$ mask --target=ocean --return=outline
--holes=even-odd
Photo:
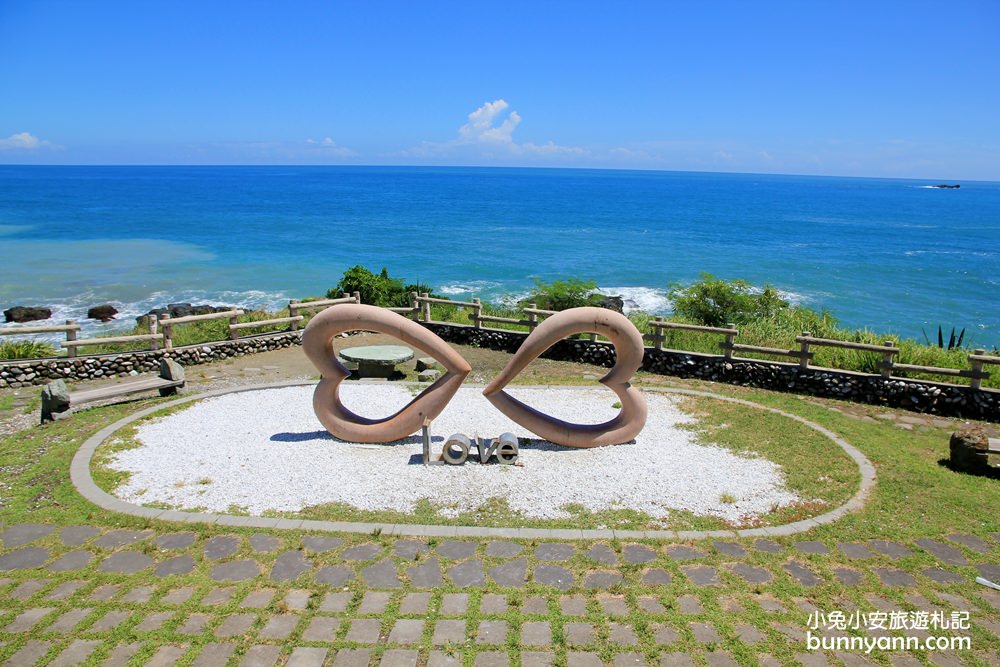
[[[19,304],[50,306],[54,320],[80,319],[88,336],[131,326],[134,317],[171,301],[276,308],[293,298],[323,295],[355,263],[431,286],[453,298],[513,301],[529,292],[534,279],[582,278],[596,281],[604,293],[624,295],[628,306],[660,314],[670,313],[666,292],[671,283],[691,283],[703,272],[775,286],[796,303],[832,313],[843,325],[923,339],[922,331],[967,327],[966,341],[982,347],[1000,347],[1000,182],[961,182],[961,189],[936,189],[933,182],[918,180],[638,171],[496,168],[332,167],[0,166],[0,310]],[[121,314],[106,325],[85,320],[88,306],[113,303]]]

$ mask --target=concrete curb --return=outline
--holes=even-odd
[[[191,512],[149,508],[122,501],[99,488],[92,479],[90,465],[97,448],[121,428],[162,410],[198,400],[234,393],[295,386],[313,386],[312,382],[289,381],[244,387],[223,389],[187,396],[134,413],[104,428],[86,440],[74,456],[70,468],[71,480],[78,492],[99,507],[124,514],[158,520],[268,529],[283,529],[370,534],[377,531],[387,535],[423,537],[475,537],[560,540],[613,539],[686,540],[711,538],[771,537],[797,534],[834,521],[863,507],[876,481],[875,468],[862,452],[835,433],[802,417],[749,401],[701,391],[669,388],[641,388],[645,391],[712,398],[770,412],[796,421],[822,434],[848,454],[858,466],[861,476],[858,490],[847,503],[816,517],[779,526],[735,530],[698,531],[563,529],[511,528],[346,522],[335,522]]]

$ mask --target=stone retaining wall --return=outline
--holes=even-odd
[[[642,370],[663,375],[699,379],[784,392],[790,392],[900,408],[925,413],[1000,422],[1000,392],[992,390],[973,390],[968,387],[895,378],[886,380],[878,376],[828,369],[802,369],[796,364],[751,360],[727,360],[718,356],[646,348]],[[163,351],[140,351],[120,354],[87,356],[75,358],[0,362],[0,387],[19,387],[44,384],[54,379],[81,380],[158,371],[159,361],[166,354],[186,367],[301,344],[302,331],[243,338],[236,341],[221,341]],[[424,325],[446,341],[514,353],[528,334],[524,332],[483,329],[451,324],[431,323]],[[581,339],[558,342],[542,355],[546,358],[587,363],[608,367],[614,365],[615,353],[610,344]]]

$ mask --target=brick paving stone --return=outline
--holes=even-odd
[[[524,600],[521,609],[521,614],[536,615],[548,615],[550,610],[548,601],[545,597],[533,596]]]
[[[91,592],[90,599],[94,601],[108,601],[117,595],[120,591],[121,587],[118,585],[108,584],[110,585],[103,585],[96,588]]]
[[[419,643],[423,633],[425,624],[423,620],[417,619],[398,619],[389,634],[388,639],[389,644],[396,644],[411,645]]]
[[[706,554],[700,550],[690,547],[682,545],[671,545],[666,548],[666,553],[672,560],[681,561],[693,560],[706,557]]]
[[[507,596],[495,594],[484,594],[482,597],[479,610],[479,613],[483,615],[504,615],[508,610]]]
[[[285,614],[279,614],[268,618],[259,634],[260,639],[284,639],[291,635],[298,622],[299,618],[296,614],[287,613]]]
[[[188,645],[179,646],[163,645],[143,667],[173,667],[184,655],[188,649]]]
[[[547,621],[527,621],[522,624],[520,636],[520,644],[527,646],[550,646],[552,642],[551,624]]]
[[[989,589],[980,589],[980,594],[994,610],[1000,611],[1000,593]]]
[[[154,560],[149,556],[140,552],[130,551],[123,551],[114,553],[107,557],[98,567],[98,571],[108,573],[135,574],[152,566]]]
[[[816,612],[821,612],[822,610],[810,601],[804,598],[792,598],[793,602],[798,609],[807,615]]]
[[[853,559],[867,559],[874,558],[875,555],[868,547],[861,543],[851,542],[837,542],[838,549],[846,556]]]
[[[720,599],[720,605],[722,610],[733,614],[743,614],[747,611],[744,607],[735,597],[725,596]]]
[[[415,540],[397,540],[393,545],[393,553],[397,556],[402,558],[411,560],[415,559],[418,555],[426,553],[430,550],[429,546],[423,542]]]
[[[342,613],[346,611],[353,597],[350,592],[333,592],[326,595],[319,607],[319,611],[324,612]]]
[[[683,653],[666,653],[660,655],[660,667],[694,667],[695,664],[690,655]]]
[[[18,524],[8,528],[0,533],[0,541],[5,549],[8,549],[24,545],[47,536],[55,530],[55,527],[47,524]]]
[[[197,540],[197,535],[192,532],[179,532],[160,535],[155,538],[154,542],[159,549],[183,549],[191,546]]]
[[[355,578],[353,570],[346,566],[327,566],[316,571],[314,578],[317,582],[327,584],[336,587],[341,586]]]
[[[292,589],[287,592],[284,599],[284,604],[288,609],[296,611],[303,611],[307,609],[309,600],[312,595],[312,591],[303,589]]]
[[[575,554],[575,549],[573,545],[564,543],[540,543],[535,550],[535,557],[540,560],[560,562],[568,560]]]
[[[739,665],[727,651],[717,650],[706,654],[705,656],[707,667],[739,667]]]
[[[257,617],[253,614],[229,614],[225,618],[220,626],[213,633],[218,637],[227,638],[245,635],[255,623]]]
[[[796,549],[803,553],[824,555],[830,553],[830,549],[823,543],[818,541],[799,541],[792,544]]]
[[[584,580],[583,587],[588,590],[609,589],[623,581],[623,577],[619,572],[598,571],[594,571],[587,574]]]
[[[811,587],[819,585],[822,581],[819,576],[800,562],[792,560],[785,564],[783,568],[789,575],[793,579],[802,586]]]
[[[135,586],[120,598],[121,602],[144,604],[150,601],[154,593],[153,587],[140,585],[141,586]]]
[[[966,580],[964,577],[951,571],[936,567],[922,569],[922,574],[937,583],[943,584],[962,583]]]
[[[929,662],[940,667],[962,667],[963,665],[962,661],[952,654],[929,652],[927,655]]]
[[[419,564],[411,566],[407,568],[407,576],[413,586],[420,588],[435,588],[442,585],[444,582],[441,572],[440,562],[438,558],[432,557]]]
[[[195,589],[188,587],[183,587],[181,588],[173,589],[167,592],[160,601],[161,603],[171,605],[180,605],[185,603],[194,594]]]
[[[701,622],[692,622],[689,626],[696,640],[700,643],[717,643],[721,641],[721,637],[713,624]]]
[[[873,663],[857,655],[840,652],[834,654],[847,667],[866,667],[872,665]]]
[[[63,635],[68,634],[88,616],[93,612],[93,608],[78,608],[67,611],[57,618],[46,630]]]
[[[302,641],[313,642],[332,642],[334,641],[342,619],[337,617],[321,616],[315,616],[307,627],[302,636]]]
[[[36,664],[40,658],[46,654],[52,646],[52,642],[35,640],[28,640],[23,647],[13,654],[5,665],[12,667],[25,667]]]
[[[431,593],[408,593],[401,601],[398,613],[406,615],[426,614],[428,610],[429,604],[431,597]]]
[[[590,652],[580,652],[572,651],[567,653],[567,665],[574,667],[603,667],[603,663],[598,655]]]
[[[113,649],[102,664],[102,667],[124,667],[129,663],[131,659],[142,647],[142,642],[131,642],[133,643],[120,644]]]
[[[853,569],[841,567],[834,567],[833,569],[834,577],[840,584],[848,586],[857,586],[864,582],[864,576],[862,572]]]
[[[242,602],[240,606],[246,608],[263,609],[270,605],[275,595],[275,589],[269,588],[265,588],[251,591]]]
[[[383,653],[379,667],[416,667],[419,660],[419,652],[415,650],[399,649],[389,649]]]
[[[748,644],[755,644],[766,640],[766,635],[757,628],[747,624],[741,624],[736,626],[735,631],[737,636],[741,642]]]
[[[148,530],[143,530],[117,529],[106,533],[93,542],[97,546],[108,549],[115,549],[145,540],[152,536],[152,531]]]
[[[921,667],[921,662],[917,659],[907,654],[890,654],[889,659],[889,664],[893,667]]]
[[[779,632],[794,642],[805,642],[806,635],[802,626],[798,625],[792,625],[785,623],[772,623],[772,627]]]
[[[317,553],[323,553],[338,548],[344,544],[344,540],[336,537],[312,535],[307,535],[302,537],[302,543],[305,549]],[[259,536],[262,537],[269,537],[267,536]]]
[[[477,654],[474,661],[474,667],[509,667],[509,659],[506,653],[495,651],[483,652]]]
[[[281,582],[289,581],[297,578],[312,569],[312,565],[306,558],[302,551],[295,550],[284,552],[278,557],[273,566],[270,573],[270,577],[272,581]]]
[[[1000,565],[986,564],[978,564],[976,568],[980,576],[996,583],[1000,581]]]
[[[654,550],[642,545],[630,544],[624,546],[622,554],[623,558],[627,563],[635,565],[640,564],[644,564],[656,559],[658,555]]]
[[[371,657],[371,651],[368,649],[340,649],[337,653],[331,667],[368,667]],[[291,667],[290,663],[286,663],[286,667]]]
[[[768,654],[762,654],[757,656],[757,660],[760,667],[782,667],[782,662],[772,656]]]
[[[11,622],[4,628],[4,632],[9,633],[16,633],[25,632],[31,629],[43,618],[56,609],[54,608],[34,608],[23,611]]]
[[[441,651],[431,651],[427,659],[426,667],[460,667],[462,664],[460,657],[453,656]]]
[[[87,566],[95,555],[85,550],[75,550],[64,554],[59,558],[47,566],[48,570],[57,572],[78,570]]]
[[[647,613],[656,615],[665,613],[666,610],[664,606],[658,599],[648,596],[643,596],[638,598],[637,602],[639,609]]]
[[[682,572],[690,579],[693,584],[700,587],[722,585],[715,568],[710,566],[692,565],[687,566],[681,566]]]
[[[593,561],[606,565],[617,565],[618,561],[617,555],[611,547],[606,544],[600,543],[594,545],[586,552],[586,556]]]
[[[87,629],[87,633],[99,633],[109,631],[120,626],[130,617],[130,611],[113,610],[107,612],[104,616],[97,620],[91,627]]]
[[[788,610],[776,599],[770,596],[758,595],[753,596],[755,602],[765,611],[771,613],[783,613]]]
[[[553,667],[555,658],[554,654],[548,652],[526,651],[521,651],[521,667]]]
[[[624,654],[616,654],[613,659],[612,663],[613,667],[630,667],[635,666],[637,667],[644,666],[648,667],[648,664],[642,654],[636,653],[626,653]]]
[[[625,624],[613,622],[609,624],[609,638],[612,643],[629,646],[637,645],[639,641],[634,629],[630,626]]]
[[[887,586],[915,586],[917,583],[915,578],[907,572],[893,568],[871,568],[876,575],[881,583]]]
[[[386,592],[369,591],[364,594],[357,612],[359,614],[366,615],[383,614],[387,608],[392,596]]]
[[[596,637],[593,625],[589,623],[579,622],[568,622],[564,624],[564,631],[567,645],[572,646],[580,646],[592,644],[596,641]]]
[[[658,645],[668,645],[676,643],[680,640],[680,634],[676,629],[670,626],[662,624],[653,624],[651,627],[653,631],[654,642]]]
[[[187,574],[195,568],[195,562],[193,557],[187,554],[183,554],[163,561],[157,564],[154,570],[154,575],[158,577],[162,577]]]
[[[951,534],[946,536],[950,540],[959,544],[972,551],[982,554],[989,554],[992,546],[980,538],[975,536],[963,534]]]
[[[767,570],[761,567],[754,566],[744,563],[729,563],[726,567],[749,583],[754,584],[765,584],[773,580],[773,575]]]
[[[713,541],[713,547],[722,554],[730,557],[741,558],[745,557],[747,553],[743,546],[738,543],[722,541]]]
[[[449,643],[460,644],[464,643],[466,639],[466,620],[451,620],[445,619],[437,621],[432,636],[432,644],[439,646]]]
[[[213,581],[242,581],[254,578],[260,574],[260,566],[255,560],[238,560],[214,565],[209,576]]]
[[[609,616],[627,616],[630,612],[627,602],[623,596],[600,596],[597,601],[603,613]]]
[[[911,549],[905,545],[898,542],[883,540],[869,540],[868,543],[873,550],[894,560],[911,556],[913,553]]]
[[[48,560],[50,556],[49,552],[45,549],[37,547],[24,547],[8,553],[0,555],[0,571],[19,570],[35,568],[41,566]]]
[[[645,571],[641,579],[643,586],[650,586],[669,585],[672,580],[671,576],[666,570],[655,568]]]
[[[487,543],[486,548],[486,554],[488,557],[501,558],[512,558],[521,554],[523,550],[523,545],[514,542],[504,541],[492,541]]]
[[[275,537],[263,534],[255,534],[249,537],[249,542],[252,550],[256,553],[269,553],[280,549],[282,545],[282,541]]]
[[[916,544],[933,555],[946,564],[958,566],[964,566],[968,564],[967,560],[960,550],[952,546],[934,539],[926,538],[920,538],[915,540]]]
[[[328,652],[328,648],[308,647],[296,647],[292,652],[286,663],[286,667],[322,667],[327,657]]]
[[[351,561],[362,561],[371,560],[377,557],[383,552],[383,547],[372,543],[366,543],[354,546],[343,551],[340,555],[341,559]]]
[[[490,620],[480,621],[476,638],[477,643],[482,644],[504,644],[506,640],[508,629],[506,621]]]
[[[208,592],[201,601],[201,605],[206,606],[217,606],[227,604],[233,597],[236,591],[236,587],[217,587]]]
[[[464,615],[467,611],[469,595],[464,593],[451,594],[444,594],[440,611],[440,615]]]
[[[212,561],[220,560],[233,555],[240,549],[241,543],[241,537],[230,535],[220,535],[208,539],[203,546],[203,554],[206,559]]]
[[[397,588],[401,586],[394,562],[390,560],[383,560],[362,569],[361,576],[367,586],[373,588]]]
[[[454,540],[446,540],[437,545],[436,552],[441,556],[450,560],[460,560],[472,557],[476,552],[478,546],[477,542]],[[504,557],[505,551],[501,550],[502,553],[490,553],[490,546],[498,543],[490,543],[487,548],[487,555],[494,557]],[[521,547],[515,544],[518,552],[520,551]]]
[[[163,611],[159,612],[154,612],[150,614],[134,627],[135,631],[142,632],[153,632],[158,630],[169,620],[173,617],[175,612],[169,611]]]
[[[32,597],[49,585],[50,579],[32,579],[23,582],[10,592],[10,597],[20,600],[26,600]]]
[[[568,590],[573,587],[575,579],[571,571],[561,566],[549,565],[542,564],[535,567],[533,576],[534,582],[555,587],[561,590]]]
[[[179,628],[175,631],[180,634],[191,635],[198,635],[204,632],[208,624],[211,620],[212,616],[200,613],[194,613],[189,616]]]
[[[81,526],[68,526],[63,528],[59,534],[59,538],[65,546],[74,547],[81,546],[101,532],[97,527],[79,525]]]
[[[191,667],[218,667],[226,664],[229,658],[235,652],[236,644],[230,643],[208,643],[202,649],[193,663]]]
[[[249,647],[244,655],[243,659],[240,663],[240,667],[274,667],[278,660],[281,651],[280,647],[265,645],[255,645]]]
[[[350,627],[346,636],[346,641],[367,644],[374,644],[379,640],[381,628],[381,621],[378,619],[355,619],[350,622]]]
[[[448,575],[454,585],[460,588],[475,586],[481,586],[485,583],[482,561],[477,559],[463,562],[453,566],[447,570]]]
[[[767,553],[780,553],[784,548],[782,545],[772,540],[766,539],[756,539],[753,546],[755,550]]]
[[[587,601],[583,596],[577,595],[572,596],[565,596],[561,597],[559,602],[560,608],[562,614],[568,616],[582,617],[587,615]]]
[[[500,586],[520,588],[524,587],[527,580],[527,559],[523,558],[518,558],[493,567],[489,568],[488,573],[489,577]]]
[[[882,611],[886,611],[886,612],[895,610],[899,608],[895,603],[884,598],[871,594],[865,596],[866,599],[876,608]]]

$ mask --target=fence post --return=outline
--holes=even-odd
[[[147,315],[149,332],[152,336],[158,334],[158,318],[153,314]],[[155,339],[150,340],[150,346],[151,350],[156,351],[159,347],[159,342]]]
[[[298,310],[297,306],[299,301],[295,299],[290,300],[288,308],[290,317],[296,317],[298,314]],[[292,321],[290,324],[290,331],[297,331],[299,325],[298,321]]]
[[[972,369],[972,375],[969,388],[977,390],[981,389],[982,376],[984,365],[982,361],[970,358]],[[985,349],[975,349],[973,352],[974,355],[985,355]]]
[[[538,323],[538,314],[534,312],[528,312],[529,328],[529,332],[534,331],[534,330]],[[530,309],[536,309],[538,304],[534,303],[530,303],[529,306]]]
[[[360,292],[358,291],[354,291],[353,294],[353,298],[356,304],[361,304]]]
[[[809,344],[808,340],[802,340],[800,343],[800,351],[801,355],[799,359],[799,367],[803,370],[807,370],[809,365]],[[807,339],[811,336],[811,332],[806,331],[801,332],[801,338]]]
[[[239,337],[238,330],[231,328],[238,323],[238,315],[234,315],[229,318],[230,332],[230,340],[238,340]]]
[[[893,357],[895,353],[890,350],[883,352],[883,359],[880,370],[880,374],[883,379],[888,379],[891,377],[893,366]],[[891,341],[883,341],[883,347],[893,347],[894,343]]]
[[[656,350],[662,351],[665,340],[664,328],[662,327],[663,320],[662,316],[656,316],[653,326],[654,330],[654,346]]]
[[[67,342],[73,341],[77,340],[77,332],[75,328],[66,330],[66,338]],[[77,346],[69,346],[67,349],[67,357],[77,357]],[[66,320],[66,326],[75,326],[75,320]]]
[[[424,299],[423,306],[423,318],[424,322],[431,322],[431,305],[429,301],[430,295],[429,293],[422,293],[422,298]]]
[[[733,347],[735,344],[735,338],[738,333],[736,334],[728,333],[725,335],[724,356],[725,359],[730,360],[733,358]],[[735,329],[735,323],[727,323],[727,328],[731,329]]]
[[[481,319],[480,321],[482,309],[480,298],[473,298],[474,308],[473,325],[475,329],[480,329],[482,325],[481,324]]]
[[[414,291],[410,293],[410,306],[412,310],[410,316],[414,321],[419,320],[418,292]]]
[[[164,346],[167,351],[173,350],[172,331],[172,326],[169,322],[169,315],[160,321],[164,339]],[[159,315],[157,315],[158,319]]]

